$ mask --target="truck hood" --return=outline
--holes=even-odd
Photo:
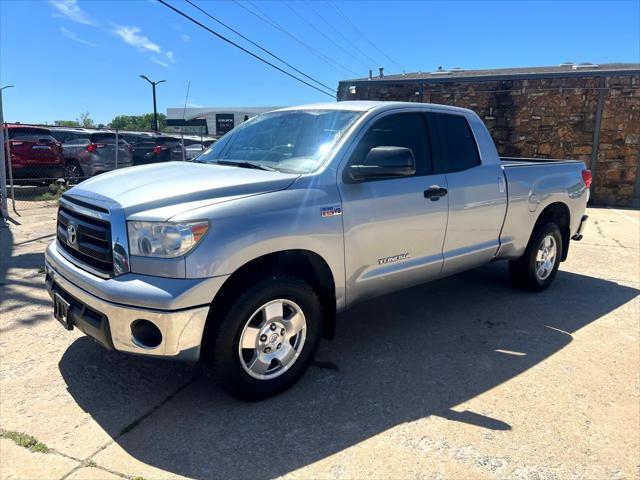
[[[299,175],[219,165],[184,162],[168,162],[127,168],[102,174],[87,180],[69,190],[65,195],[77,198],[109,208],[116,206],[123,208],[128,216],[138,212],[154,210],[168,217],[183,211],[237,198],[286,189]]]

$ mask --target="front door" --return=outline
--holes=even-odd
[[[447,188],[445,175],[432,175],[431,155],[425,117],[422,112],[390,114],[374,121],[358,142],[349,160],[349,164],[361,163],[370,149],[379,146],[392,146],[410,148],[413,152],[416,162],[416,174],[409,177],[371,180],[354,183],[340,182],[343,209],[347,294],[348,303],[407,287],[439,276],[443,263],[442,251],[447,221],[448,197],[431,195],[436,188]]]

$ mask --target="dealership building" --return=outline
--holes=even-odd
[[[167,108],[167,123],[168,127],[184,133],[220,136],[252,117],[264,112],[275,110],[282,107],[272,106],[274,107],[211,107],[193,108],[187,107]]]

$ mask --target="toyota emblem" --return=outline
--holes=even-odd
[[[72,224],[69,224],[67,228],[67,240],[70,245],[75,245],[77,240],[77,233],[76,226]]]

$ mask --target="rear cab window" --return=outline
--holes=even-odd
[[[69,135],[69,133],[65,131],[56,130],[52,130],[51,132],[51,136],[55,138],[58,142],[64,143],[68,141]]]
[[[91,143],[101,143],[113,145],[115,142],[116,137],[115,133],[94,133],[89,136]],[[129,145],[123,138],[119,137],[118,142],[119,145]]]
[[[176,138],[172,137],[156,137],[156,145],[161,145],[176,144],[180,143],[180,140]]]
[[[428,112],[427,117],[432,140],[434,166],[436,173],[451,173],[466,170],[480,165],[481,162],[475,138],[466,118],[462,115]]]
[[[23,141],[30,141],[37,142],[41,140],[52,142],[57,141],[51,134],[50,130],[46,129],[38,128],[20,127],[22,128],[14,128],[8,127],[8,137],[10,140]]]

